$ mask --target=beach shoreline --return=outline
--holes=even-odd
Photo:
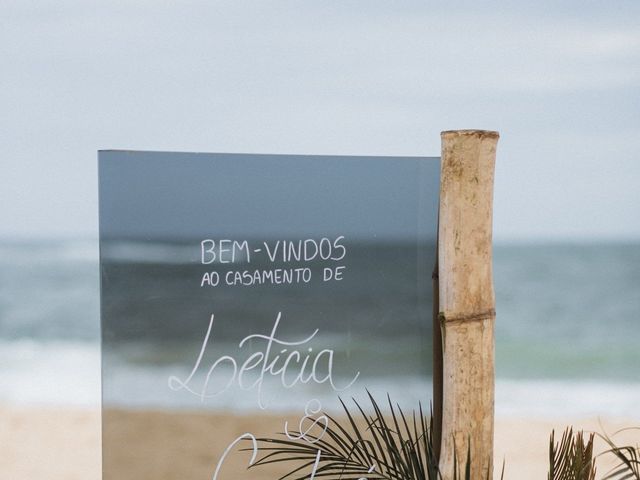
[[[115,461],[121,469],[120,478],[128,478],[123,472],[129,472],[131,478],[140,478],[139,466],[127,466],[127,458],[136,453],[157,452],[160,461],[152,472],[145,472],[145,478],[164,479],[175,478],[176,472],[183,472],[182,478],[211,478],[217,455],[234,437],[234,433],[251,429],[259,433],[280,431],[285,417],[196,412],[163,412],[139,410],[118,411],[115,417],[109,417],[116,429],[110,432],[121,440],[110,444],[111,458],[105,458],[105,469]],[[101,417],[99,409],[41,406],[5,406],[0,406],[0,446],[0,461],[4,477],[16,480],[46,479],[51,480],[99,480],[101,476]],[[498,417],[496,421],[495,440],[495,477],[498,478],[504,460],[506,464],[505,477],[523,480],[546,478],[548,459],[548,443],[551,430],[555,428],[557,437],[570,424],[576,430],[594,431],[611,435],[623,428],[639,426],[640,421],[618,417],[600,417],[564,419],[552,418]],[[640,444],[640,430],[629,430],[614,436],[618,444]],[[246,477],[255,480],[266,480],[273,477],[273,473],[257,469],[249,472]],[[604,457],[598,459],[598,478],[614,465]],[[136,433],[143,433],[147,443],[141,446],[137,441]],[[601,453],[606,447],[599,438],[596,442],[596,451]],[[248,459],[239,458],[235,465],[229,464],[230,468],[237,468]],[[169,438],[177,439],[174,446],[166,444]],[[201,442],[209,434],[209,444]],[[172,455],[167,455],[167,447],[171,448]]]

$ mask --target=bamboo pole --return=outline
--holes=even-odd
[[[444,479],[452,479],[455,457],[463,469],[470,453],[471,479],[491,479],[493,474],[494,392],[494,343],[495,299],[492,274],[492,221],[494,170],[496,147],[499,136],[497,132],[477,130],[442,131],[441,181],[438,238],[439,290],[439,318],[441,326],[443,354],[443,393],[442,434],[439,466]]]

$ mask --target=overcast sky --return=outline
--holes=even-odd
[[[584,1],[493,2],[371,1],[174,1],[1,0],[0,13],[0,237],[97,236],[97,150],[107,148],[194,151],[391,155],[439,155],[441,129],[483,128],[500,130],[495,197],[495,232],[496,240],[640,238],[640,3],[636,0],[608,2]]]

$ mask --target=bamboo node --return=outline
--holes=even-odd
[[[444,324],[463,323],[474,322],[488,320],[494,320],[496,316],[496,312],[494,308],[492,308],[487,310],[476,313],[468,314],[450,314],[448,315],[444,312],[440,312],[438,316],[441,324],[444,325]]]

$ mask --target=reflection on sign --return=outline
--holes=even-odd
[[[409,413],[429,405],[431,366],[431,270],[434,262],[439,176],[439,160],[418,158],[245,155],[106,151],[99,153],[103,371],[103,457],[104,479],[273,479],[303,466],[298,475],[316,476],[328,464],[325,449],[337,441],[333,432],[347,419],[340,401],[355,401],[366,413],[375,409],[368,394],[382,406],[390,398]],[[264,445],[276,437],[306,449],[310,461],[265,463]],[[381,467],[372,461],[362,462],[363,477]]]

